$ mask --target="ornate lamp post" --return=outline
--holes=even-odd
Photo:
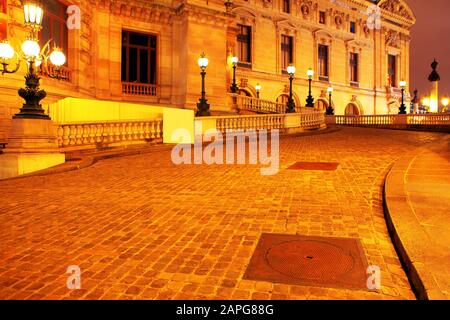
[[[259,99],[260,97],[260,91],[262,87],[261,86],[258,82],[255,87],[256,91],[257,98]]]
[[[198,64],[201,70],[202,84],[202,88],[201,97],[198,103],[197,102],[197,107],[198,111],[196,112],[196,116],[209,116],[211,115],[209,110],[210,106],[207,102],[205,88],[205,82],[206,68],[208,65],[209,61],[203,52],[198,60]]]
[[[292,86],[295,73],[296,69],[294,65],[290,64],[287,68],[287,71],[289,75],[290,87],[289,92],[289,96],[287,104],[287,108],[286,112],[289,113],[294,113],[295,111],[295,103],[293,99],[293,90]]]
[[[402,93],[401,100],[401,104],[399,110],[399,114],[406,114],[406,106],[404,102],[404,93],[406,85],[406,81],[400,81],[399,86],[400,84],[401,90],[401,95]]]
[[[39,2],[32,0],[27,0],[24,5],[24,17],[26,26],[30,29],[29,37],[21,45],[22,53],[17,53],[7,41],[0,42],[0,55],[1,71],[2,75],[6,73],[14,73],[18,71],[20,67],[21,60],[25,60],[27,64],[27,73],[25,76],[25,88],[19,89],[18,93],[25,101],[19,113],[13,116],[14,119],[22,118],[23,119],[45,119],[50,120],[50,116],[46,115],[39,102],[46,97],[46,92],[39,88],[40,77],[37,74],[37,69],[44,61],[46,65],[49,59],[52,64],[56,66],[56,75],[48,75],[53,78],[64,79],[60,75],[60,67],[66,62],[66,58],[64,54],[60,49],[55,47],[53,51],[49,55],[45,53],[49,43],[47,43],[41,51],[38,41],[38,33],[42,28],[43,10]],[[11,69],[8,68],[15,56],[16,58],[16,65]]]
[[[306,107],[310,107],[313,108],[314,106],[314,99],[312,96],[311,85],[312,87],[312,79],[314,75],[314,71],[310,68],[307,72],[308,79],[309,85],[309,89],[308,96],[306,100]]]
[[[333,89],[330,85],[330,87],[328,87],[327,91],[329,95],[329,104],[327,109],[326,112],[327,115],[334,115],[334,110],[332,106],[332,97]]]
[[[231,59],[231,60],[233,67],[233,75],[232,84],[230,87],[231,94],[232,93],[237,93],[238,91],[238,87],[236,83],[236,69],[238,61],[238,57],[234,56]]]

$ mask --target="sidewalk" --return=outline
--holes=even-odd
[[[429,148],[425,148],[414,156],[407,156],[396,162],[386,180],[385,193],[388,226],[395,245],[405,265],[408,275],[420,298],[425,299],[450,299],[450,138],[447,138]]]

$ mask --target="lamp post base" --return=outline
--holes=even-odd
[[[294,101],[291,100],[290,102],[289,100],[286,106],[286,113],[295,113],[295,105]]]
[[[306,105],[304,106],[312,108],[314,107],[314,98],[312,96],[308,96],[306,100]]]
[[[12,177],[48,168],[65,162],[65,155],[58,150],[57,133],[55,124],[47,119],[38,119],[14,118],[12,121],[12,127],[7,147],[4,151],[4,155],[0,155],[0,179],[5,178]]]
[[[209,110],[210,106],[207,102],[206,100],[200,99],[200,101],[201,102],[197,103],[197,110],[196,115],[197,117],[202,116],[210,116],[211,114]]]

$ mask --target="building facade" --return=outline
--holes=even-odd
[[[200,95],[201,79],[197,59],[203,51],[209,59],[206,78],[206,93],[212,111],[233,111],[228,94],[232,79],[231,56],[239,57],[236,75],[239,93],[255,97],[257,83],[261,86],[260,99],[285,102],[289,88],[289,78],[286,69],[289,64],[295,65],[297,70],[293,84],[294,100],[298,106],[304,106],[308,91],[307,69],[313,69],[312,91],[316,108],[323,110],[328,106],[327,87],[334,87],[332,102],[336,114],[378,114],[397,113],[400,95],[399,82],[403,80],[409,82],[409,57],[410,29],[416,20],[405,0],[232,0],[43,0],[44,20],[40,40],[42,46],[51,38],[50,46],[62,47],[67,56],[67,62],[61,71],[68,79],[61,81],[47,77],[55,70],[43,62],[41,86],[48,92],[44,104],[68,97],[131,102],[195,109]],[[23,103],[17,93],[17,88],[22,87],[26,68],[23,64],[18,73],[0,76],[0,136],[7,137],[11,119]],[[16,49],[27,36],[20,0],[0,0],[0,37],[8,40]]]

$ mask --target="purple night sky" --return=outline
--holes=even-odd
[[[411,94],[416,87],[419,91],[419,95],[425,95],[429,93],[430,85],[427,78],[431,71],[430,65],[434,58],[439,62],[437,70],[441,77],[439,85],[440,96],[450,95],[450,20],[448,16],[450,9],[450,0],[406,0],[416,15],[417,21],[412,29],[410,81]]]

